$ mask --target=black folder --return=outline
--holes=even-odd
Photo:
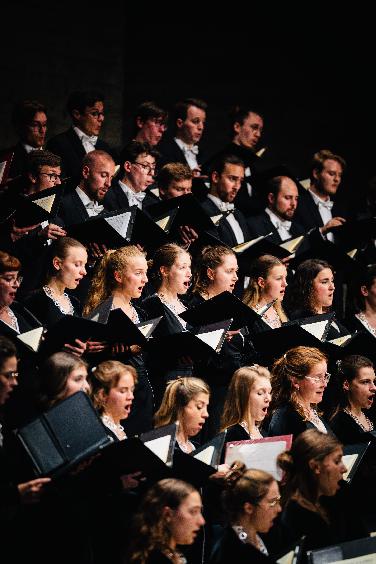
[[[112,442],[105,427],[96,412],[89,397],[83,392],[78,392],[53,406],[50,410],[15,432],[30,458],[37,475],[57,476],[64,473],[84,459],[98,452]]]
[[[47,189],[32,195],[26,196],[22,194],[18,194],[14,200],[14,212],[12,216],[17,227],[23,227],[37,224],[47,220],[49,221],[57,215],[61,200],[64,192],[60,184],[59,186]]]
[[[162,426],[142,434],[140,438],[143,443],[168,466],[171,467],[173,463],[173,455],[176,441],[177,423],[172,423],[174,424]]]
[[[75,345],[75,338],[85,342],[90,339],[97,341],[104,341],[108,339],[109,335],[109,331],[106,325],[87,319],[70,315],[65,315],[49,328],[45,335],[45,339],[41,346],[40,350],[43,355],[48,355],[61,350],[65,344]]]
[[[371,443],[371,441],[365,443],[361,443],[349,445],[345,445],[343,448],[344,457],[349,457],[347,464],[347,472],[344,476],[344,480],[348,483],[351,483],[364,456],[367,450]],[[346,458],[343,460],[346,466]]]
[[[328,564],[332,562],[346,562],[350,559],[367,555],[369,555],[370,558],[364,562],[376,562],[376,537],[368,537],[342,543],[325,548],[312,551],[307,551],[307,559],[310,564]]]

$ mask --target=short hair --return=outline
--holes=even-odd
[[[46,108],[43,104],[36,100],[23,100],[15,105],[13,109],[12,116],[12,122],[16,130],[19,132],[21,131],[32,122],[36,113],[39,112],[47,113]]]
[[[332,266],[326,261],[319,259],[309,259],[304,261],[299,265],[291,282],[284,302],[285,307],[290,316],[293,311],[306,310],[315,313],[315,306],[313,292],[313,282],[316,277],[322,270],[327,269],[333,270]]]
[[[130,365],[126,365],[119,361],[112,360],[108,360],[101,363],[94,369],[91,372],[90,380],[92,389],[92,398],[94,407],[98,410],[99,413],[103,413],[104,409],[104,402],[100,392],[104,391],[105,395],[108,395],[111,389],[117,386],[122,375],[129,373],[132,377],[135,385],[137,382],[137,373],[135,368]]]
[[[166,190],[173,181],[190,180],[193,178],[193,174],[191,170],[188,165],[181,163],[166,163],[160,170],[157,177],[157,185]]]
[[[0,370],[1,370],[3,366],[5,361],[12,357],[18,356],[17,355],[17,350],[15,345],[11,340],[6,337],[2,335],[0,335]]]
[[[323,433],[315,429],[308,429],[299,435],[293,442],[290,450],[280,454],[277,459],[278,466],[285,472],[284,483],[285,483],[284,498],[290,500],[291,495],[299,491],[306,500],[316,503],[318,494],[318,485],[316,476],[310,465],[310,461],[314,460],[320,462],[327,456],[342,446],[336,437],[330,433]]]
[[[48,248],[45,265],[46,272],[45,273],[45,280],[47,284],[54,276],[56,276],[57,272],[53,264],[53,259],[57,257],[63,260],[67,257],[70,249],[73,248],[81,248],[86,251],[85,246],[80,242],[70,237],[60,237],[53,242]]]
[[[57,352],[50,356],[41,367],[39,383],[40,381],[39,398],[41,406],[46,410],[63,398],[64,393],[67,383],[68,378],[72,371],[81,367],[88,368],[88,363],[80,357],[67,352]]]
[[[222,174],[227,164],[237,165],[245,168],[245,164],[243,160],[236,155],[228,154],[221,154],[218,158],[214,159],[210,167],[210,176],[213,172],[217,172],[220,176]]]
[[[255,506],[261,501],[268,492],[272,483],[276,481],[272,475],[260,469],[250,469],[239,475],[235,481],[229,488],[224,490],[222,498],[225,511],[230,524],[237,524],[239,519],[244,513],[244,507],[245,503],[249,503]]]
[[[139,105],[136,109],[135,114],[134,113],[135,118],[140,118],[144,122],[150,119],[156,118],[159,119],[163,119],[164,122],[166,122],[168,118],[168,111],[164,109],[159,106],[153,101],[145,101]]]
[[[139,155],[146,154],[156,158],[158,154],[151,146],[148,142],[144,142],[133,140],[124,147],[120,153],[119,162],[123,164],[128,161],[131,162],[135,162],[135,161]]]
[[[76,91],[70,94],[67,103],[67,109],[68,113],[72,116],[74,110],[78,110],[80,114],[84,113],[85,109],[92,106],[99,101],[104,103],[104,96],[101,92],[93,90],[94,91]]]
[[[256,364],[251,366],[243,366],[235,371],[230,382],[223,410],[223,414],[221,420],[222,431],[233,425],[239,424],[245,420],[248,424],[249,414],[249,402],[250,392],[257,378],[265,378],[270,380],[270,373],[268,369],[262,366]]]
[[[266,192],[267,194],[272,193],[275,198],[277,197],[280,191],[282,186],[282,182],[286,179],[293,181],[296,185],[296,180],[290,176],[283,175],[279,175],[269,179],[267,182],[266,187]]]
[[[61,167],[62,160],[61,157],[47,150],[34,150],[29,153],[27,158],[26,171],[36,177],[40,171],[42,166]]]
[[[236,105],[231,108],[230,113],[230,120],[232,128],[237,122],[242,125],[250,113],[260,116],[263,120],[263,114],[256,108],[252,106]]]
[[[235,252],[229,247],[222,245],[217,245],[215,246],[207,246],[203,248],[200,254],[195,261],[193,279],[193,292],[197,292],[204,295],[206,294],[211,281],[208,277],[207,272],[208,268],[214,270],[220,266],[223,262],[224,257],[229,255],[236,257]]]
[[[183,100],[176,103],[174,107],[174,120],[181,119],[184,121],[187,117],[188,108],[192,106],[196,107],[206,112],[207,108],[206,102],[200,99],[192,98],[187,98]]]
[[[2,251],[0,251],[0,274],[4,274],[5,272],[14,271],[19,271],[21,267],[21,264],[19,260],[15,257],[6,252]]]
[[[299,402],[293,384],[293,379],[302,380],[308,375],[312,368],[317,364],[324,361],[328,361],[327,356],[321,351],[314,347],[299,346],[288,350],[285,354],[275,361],[272,367],[271,373],[272,393],[272,412],[284,405],[290,402],[305,421],[307,419],[305,411]]]
[[[313,157],[311,165],[310,174],[311,180],[313,180],[313,171],[321,172],[323,170],[325,161],[330,159],[335,161],[339,163],[344,171],[346,167],[346,162],[342,156],[335,154],[331,151],[326,149],[324,149],[315,153]]]
[[[171,424],[178,420],[185,406],[200,393],[210,395],[210,390],[208,385],[201,379],[194,377],[180,377],[167,383],[161,405],[155,415],[155,426],[158,427]]]
[[[96,161],[101,159],[113,162],[115,165],[113,158],[110,154],[105,151],[96,149],[87,153],[83,158],[81,165],[81,170],[86,166],[90,168]]]

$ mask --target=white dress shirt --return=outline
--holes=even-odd
[[[197,157],[199,150],[198,146],[196,145],[189,146],[181,140],[177,138],[173,138],[179,147],[183,152],[186,159],[187,163],[191,170],[193,170],[199,168],[199,165],[197,161]]]
[[[284,220],[277,216],[273,211],[268,208],[265,208],[265,212],[268,214],[273,225],[276,228],[281,239],[283,241],[290,239],[292,236],[290,232],[291,228],[292,221]]]
[[[81,130],[77,127],[73,127],[73,128],[80,140],[86,152],[87,153],[92,151],[95,150],[95,146],[98,139],[98,136],[89,136],[87,135]]]
[[[85,207],[86,210],[89,216],[92,217],[96,216],[101,212],[103,211],[104,207],[94,200],[91,200],[84,191],[82,191],[80,187],[76,187],[76,192]]]
[[[127,197],[128,201],[129,207],[133,206],[137,206],[141,211],[142,209],[142,204],[146,194],[145,192],[134,192],[131,188],[121,181],[119,180],[119,184],[121,188]]]
[[[317,207],[324,225],[333,218],[332,213],[333,201],[329,199],[325,201],[318,197],[313,191],[309,189],[309,191]],[[326,234],[326,237],[329,241],[334,242],[334,234],[330,232]]]
[[[237,244],[243,243],[245,241],[243,232],[239,223],[236,219],[232,212],[226,218],[226,220],[229,224],[233,232],[237,242]],[[208,198],[218,207],[221,212],[230,211],[234,210],[234,204],[230,203],[224,202],[218,197],[208,193]]]

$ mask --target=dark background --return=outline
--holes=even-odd
[[[179,98],[191,96],[205,99],[209,103],[207,128],[202,143],[209,152],[214,152],[228,141],[227,115],[230,106],[237,103],[251,103],[262,109],[265,119],[265,133],[260,146],[267,146],[269,154],[288,165],[302,178],[306,177],[312,153],[325,147],[342,155],[348,163],[346,182],[353,192],[363,190],[369,177],[375,173],[373,137],[376,124],[374,82],[375,68],[373,38],[369,30],[373,17],[363,10],[329,12],[328,6],[305,5],[300,9],[284,6],[278,12],[272,4],[256,11],[252,5],[245,11],[245,3],[232,2],[223,9],[218,4],[206,5],[213,13],[209,18],[202,15],[203,4],[175,4],[170,8],[143,3],[131,9],[129,3],[110,0],[98,6],[86,1],[50,3],[37,1],[15,2],[3,9],[2,22],[0,72],[2,78],[0,92],[0,147],[10,146],[16,140],[9,118],[14,103],[25,98],[35,98],[47,104],[49,118],[49,137],[65,129],[70,124],[64,108],[69,93],[76,89],[96,88],[105,93],[107,114],[102,137],[119,148],[131,135],[131,116],[137,104],[150,98],[170,109]]]

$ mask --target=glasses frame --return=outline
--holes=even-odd
[[[148,164],[144,163],[141,163],[137,161],[133,161],[132,164],[136,164],[141,166],[144,170],[148,169],[148,173],[146,174],[150,174],[153,176],[155,176],[156,167],[154,165],[153,169],[152,166]]]
[[[0,279],[4,281],[6,283],[10,285],[11,285],[15,282],[19,284],[19,285],[21,284],[23,280],[23,276],[12,277],[12,279],[10,280],[6,280],[8,279],[4,278],[4,274],[2,274],[1,276],[0,274]]]
[[[314,376],[305,376],[305,378],[315,382],[316,383],[323,383],[321,382],[328,384],[331,378],[331,373],[327,372],[326,372],[324,377]]]
[[[18,378],[19,374],[19,372],[17,371],[10,371],[6,372],[0,372],[0,375],[4,376],[7,380],[16,379]]]
[[[39,175],[44,175],[48,176],[50,181],[55,181],[59,179],[61,181],[62,174],[61,176],[61,174],[53,173],[39,172]],[[52,176],[56,177],[53,179],[51,179],[51,175]]]

